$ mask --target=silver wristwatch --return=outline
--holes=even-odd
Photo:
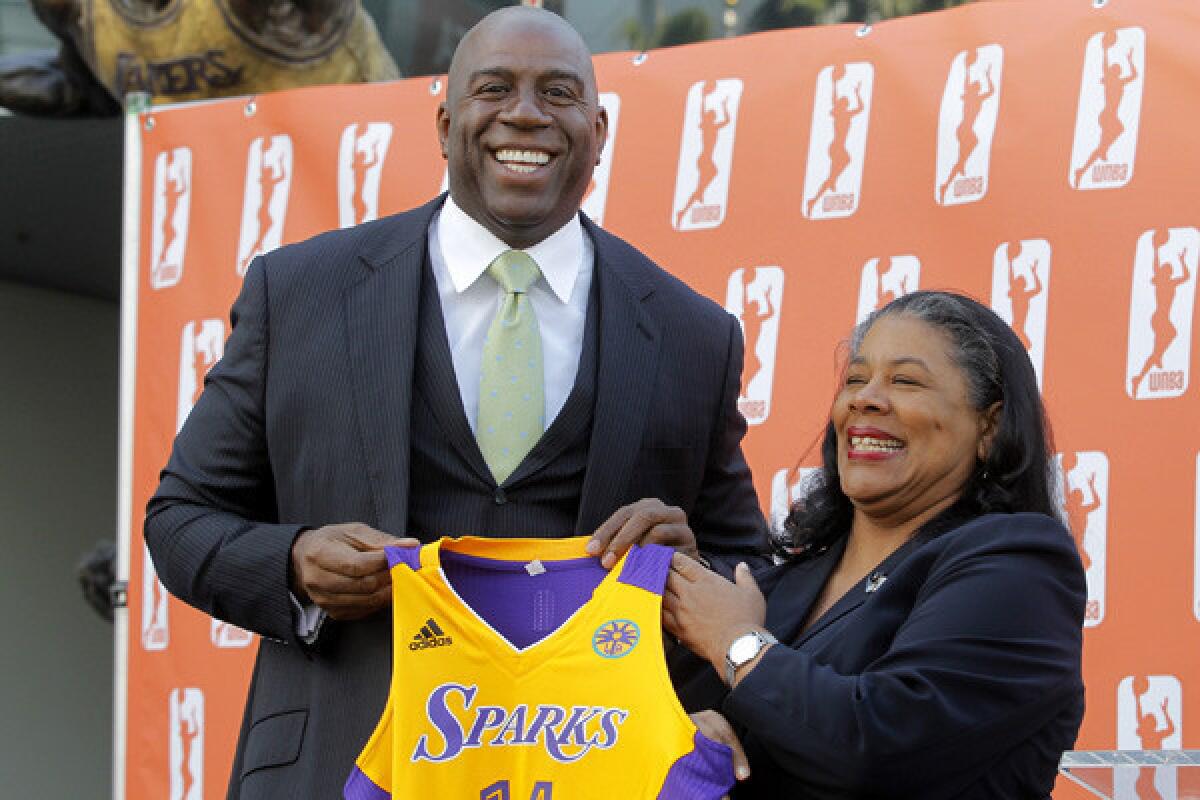
[[[763,648],[771,644],[777,644],[777,639],[767,630],[755,630],[738,637],[730,644],[725,657],[727,668],[727,683],[732,687],[734,682],[737,669],[756,658]]]

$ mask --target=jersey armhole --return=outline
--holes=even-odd
[[[344,800],[389,800],[391,796],[392,774],[392,753],[393,693],[389,690],[386,706],[375,729],[357,758],[343,789]]]

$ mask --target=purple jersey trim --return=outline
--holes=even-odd
[[[595,557],[540,561],[543,571],[531,574],[527,569],[532,562],[525,560],[500,560],[473,556],[446,550],[441,553],[441,567],[446,580],[460,598],[515,648],[523,649],[544,638],[562,626],[568,618],[592,598],[596,588],[608,573]]]
[[[710,739],[698,731],[694,734],[694,749],[677,760],[669,770],[661,790],[657,796],[658,800],[718,800],[728,794],[735,783],[731,747]]]
[[[390,569],[401,563],[407,564],[414,572],[420,569],[420,546],[387,546],[384,548]]]
[[[624,566],[618,580],[623,583],[641,588],[654,594],[661,595],[664,590],[674,550],[663,545],[649,544],[643,546],[635,545],[630,549],[626,557]]]
[[[450,569],[454,565],[474,566],[493,572],[520,572],[528,574],[527,570],[530,560],[501,559],[474,555],[445,549],[439,554],[444,569]],[[574,558],[541,561],[542,566],[546,572],[573,570],[598,565],[598,558],[591,556]],[[599,570],[598,575],[603,576],[604,572]]]
[[[343,791],[344,800],[390,800],[392,794],[378,786],[364,773],[356,766],[345,783]]]

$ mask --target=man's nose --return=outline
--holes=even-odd
[[[549,124],[551,118],[544,110],[540,93],[536,87],[518,87],[514,92],[510,103],[505,109],[501,116],[502,121],[514,125],[526,127],[537,127]]]

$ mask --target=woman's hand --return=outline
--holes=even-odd
[[[732,762],[736,778],[739,782],[746,780],[750,774],[748,760],[741,744],[731,726],[724,716],[715,711],[705,710],[690,715],[690,718],[702,735],[711,740],[729,746],[732,751]]]
[[[671,547],[695,560],[699,555],[695,536],[687,523],[686,514],[678,507],[668,506],[656,498],[646,498],[619,509],[595,531],[587,546],[587,553],[601,557],[601,565],[608,569],[615,565],[620,557],[634,544],[655,543]]]
[[[736,583],[732,583],[694,561],[677,553],[673,557],[663,601],[663,619],[665,628],[693,652],[709,661],[721,675],[725,675],[725,655],[731,642],[738,636],[763,627],[766,609],[765,599],[746,565],[740,563],[735,571]]]

